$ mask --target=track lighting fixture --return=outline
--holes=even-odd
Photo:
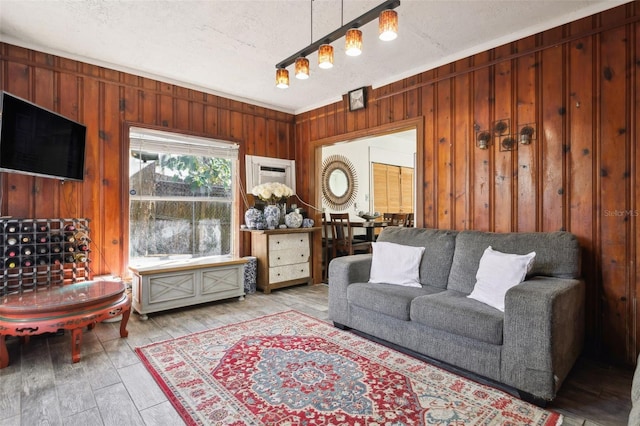
[[[386,0],[381,4],[314,42],[312,33],[311,44],[276,64],[276,85],[280,88],[285,88],[289,86],[288,72],[285,68],[295,63],[295,76],[299,79],[308,79],[310,74],[308,56],[314,52],[318,51],[318,68],[327,69],[333,67],[333,48],[332,43],[345,35],[345,53],[350,56],[356,56],[361,54],[363,45],[362,32],[359,28],[379,17],[379,38],[384,41],[394,40],[397,36],[398,30],[398,14],[393,10],[400,5],[400,0]],[[313,30],[313,5],[311,0],[311,30]]]
[[[289,75],[288,71],[284,68],[278,68],[276,71],[276,87],[283,89],[289,87]]]
[[[303,57],[301,57],[296,59],[295,64],[295,75],[297,79],[303,79],[301,80],[308,79],[309,77],[310,72],[309,69],[309,60]]]
[[[319,47],[318,54],[318,66],[323,69],[329,69],[333,67],[333,47],[329,44],[323,44]]]
[[[362,32],[357,29],[349,29],[345,36],[345,53],[350,56],[359,56],[362,52]]]

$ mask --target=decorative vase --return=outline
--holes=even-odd
[[[268,229],[274,229],[278,227],[280,218],[280,208],[274,204],[270,204],[264,207],[264,218]]]
[[[280,215],[279,224],[281,225],[285,224],[286,208],[286,203],[282,203],[280,204],[279,205],[280,211]]]
[[[286,224],[288,228],[298,228],[302,225],[303,219],[302,215],[301,214],[294,211],[290,213],[285,216],[285,224]]]
[[[250,229],[257,229],[258,221],[263,221],[263,213],[258,209],[254,207],[248,209],[245,213],[245,222],[246,226]]]

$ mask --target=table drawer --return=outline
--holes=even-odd
[[[309,263],[303,263],[291,265],[273,267],[269,269],[269,282],[274,283],[298,279],[302,278],[306,278],[310,276],[310,272]]]
[[[309,262],[310,256],[310,250],[308,245],[300,248],[291,249],[277,250],[270,253],[269,260],[269,265],[270,267],[295,264],[305,262]]]
[[[291,233],[293,234],[271,235],[269,238],[269,251],[292,249],[300,249],[304,247],[308,250],[309,244],[309,233]]]

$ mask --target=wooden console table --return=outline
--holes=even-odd
[[[312,251],[313,233],[322,229],[319,227],[312,227],[308,228],[292,228],[268,230],[243,230],[251,233],[251,254],[258,259],[258,266],[257,287],[268,294],[274,289],[305,283],[313,285],[312,268]]]
[[[9,294],[1,297],[0,312],[0,368],[6,368],[10,362],[5,340],[7,336],[18,336],[25,337],[57,331],[64,328],[72,331],[72,362],[80,361],[80,349],[82,337],[82,328],[86,326],[91,330],[96,323],[121,315],[120,337],[128,337],[126,328],[131,308],[131,299],[125,292],[125,283],[117,281],[87,281],[34,291]]]

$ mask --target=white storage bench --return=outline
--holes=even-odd
[[[244,300],[244,266],[248,259],[241,258],[201,258],[185,261],[173,262],[145,267],[132,267],[128,268],[133,272],[132,293],[132,308],[141,315],[141,319],[146,320],[148,313],[156,312],[208,302],[236,297],[240,300]]]

